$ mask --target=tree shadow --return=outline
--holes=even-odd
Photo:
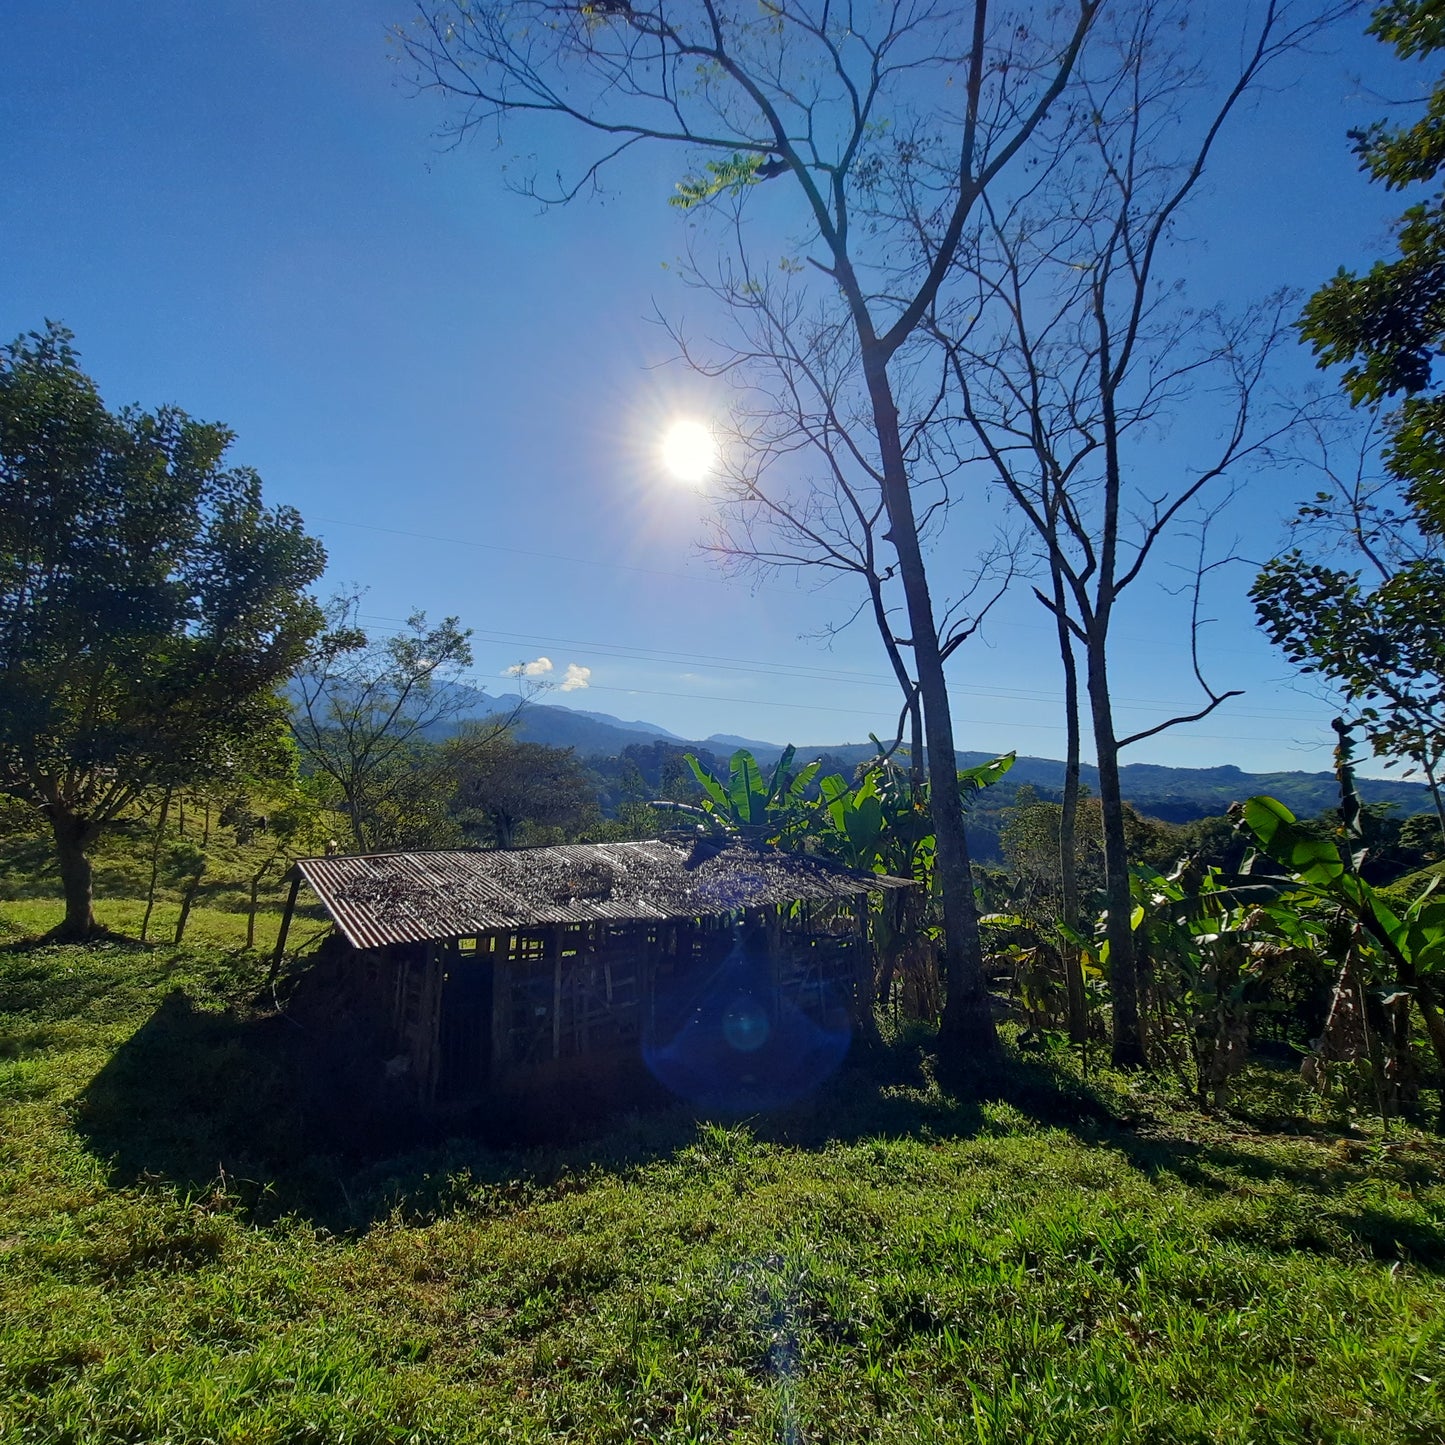
[[[281,1013],[234,1004],[219,1010],[199,1008],[184,989],[175,989],[93,1078],[74,1104],[74,1125],[96,1154],[108,1160],[115,1183],[167,1183],[185,1195],[210,1195],[220,1188],[261,1221],[294,1212],[327,1226],[343,1222],[346,1176],[360,1159],[414,1146],[416,1121],[387,1100],[360,1097],[344,1063]]]
[[[419,1112],[378,1078],[374,1054],[339,1047],[326,1031],[303,1028],[284,1012],[234,1004],[221,1010],[199,1007],[183,989],[175,989],[97,1073],[74,1104],[74,1125],[120,1185],[166,1184],[191,1197],[213,1196],[218,1189],[259,1223],[292,1213],[336,1232],[363,1228],[397,1210],[414,1219],[444,1211],[455,1203],[457,1176],[475,1185],[546,1187],[583,1170],[627,1172],[696,1142],[699,1121],[746,1125],[758,1140],[805,1149],[877,1137],[969,1137],[985,1127],[987,1105],[1004,1102],[1040,1123],[1094,1132],[1109,1125],[1108,1113],[1087,1095],[1062,1087],[1044,1071],[1017,1061],[941,1090],[927,1043],[918,1039],[856,1051],[843,1070],[808,1097],[779,1110],[690,1106],[673,1099],[641,1068],[612,1077],[606,1089],[546,1093],[444,1116]]]
[[[806,1150],[879,1138],[964,1139],[1027,1124],[1063,1131],[1085,1146],[1109,1149],[1165,1188],[1177,1182],[1221,1196],[1254,1186],[1288,1185],[1293,1213],[1273,1234],[1241,1217],[1240,1228],[1255,1248],[1330,1250],[1346,1240],[1380,1258],[1445,1273],[1445,1230],[1377,1201],[1361,1202],[1346,1191],[1378,1163],[1268,1154],[1225,1139],[1162,1131],[1125,1116],[1117,1101],[1043,1059],[1010,1055],[940,1081],[934,1039],[922,1033],[855,1051],[842,1070],[808,1097],[776,1111],[701,1109],[672,1101],[644,1078],[589,1097],[540,1094],[509,1114],[423,1115],[379,1085],[365,1050],[327,1048],[324,1032],[301,1028],[283,1012],[246,1008],[205,1009],[176,989],[94,1077],[75,1105],[75,1125],[119,1185],[168,1185],[193,1198],[223,1194],[258,1225],[291,1214],[338,1234],[363,1231],[387,1216],[420,1223],[469,1206],[482,1188],[497,1202],[532,1200],[592,1173],[626,1174],[696,1143],[701,1121],[744,1126],[759,1142]],[[1438,1161],[1434,1150],[1401,1153],[1390,1162],[1391,1178],[1407,1184],[1434,1182]]]
[[[157,943],[142,943],[139,939],[101,925],[82,933],[68,933],[63,922],[44,933],[5,938],[2,945],[5,952],[22,955],[63,946],[94,947],[117,945],[137,948],[160,947]]]

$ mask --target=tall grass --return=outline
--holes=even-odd
[[[528,1152],[496,1153],[465,1137],[379,1138],[334,1128],[347,1102],[325,1104],[305,1031],[252,1003],[260,962],[236,951],[110,946],[0,950],[0,1440],[153,1441],[1439,1441],[1445,1438],[1445,1201],[1439,1144],[1418,1134],[1331,1133],[1300,1116],[1272,1134],[1170,1108],[1116,1076],[1085,1086],[1065,1069],[1011,1063],[989,1086],[953,1093],[937,1083],[925,1039],[902,1037],[790,1113],[747,1120],[696,1118],[680,1110],[618,1120],[606,1133]],[[230,924],[198,912],[195,938],[220,936]]]

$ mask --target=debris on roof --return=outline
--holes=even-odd
[[[573,923],[658,921],[724,914],[738,908],[855,897],[867,892],[914,886],[907,880],[858,872],[813,857],[741,845],[688,847],[662,841],[578,844],[510,850],[405,852],[301,859],[296,866],[348,941],[358,947],[448,939],[504,930]]]

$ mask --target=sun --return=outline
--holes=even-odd
[[[714,470],[718,456],[718,448],[711,428],[696,419],[682,419],[672,423],[664,434],[661,446],[663,466],[676,480],[695,485],[701,482]]]

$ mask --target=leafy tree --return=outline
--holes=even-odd
[[[467,732],[451,750],[458,778],[452,808],[467,835],[501,848],[512,848],[525,841],[528,831],[549,830],[572,836],[597,814],[597,801],[586,771],[572,750],[488,735],[487,728],[474,746]]]
[[[0,790],[43,812],[53,832],[67,909],[58,933],[77,938],[96,933],[89,849],[148,789],[287,767],[283,706],[274,689],[293,669],[322,622],[319,610],[303,592],[324,569],[324,552],[291,508],[266,509],[255,472],[222,464],[233,435],[222,425],[195,421],[177,408],[107,410],[63,328],[52,324],[0,352]]]
[[[1356,717],[1377,756],[1408,759],[1425,773],[1441,829],[1445,833],[1445,807],[1440,778],[1445,749],[1445,557],[1419,558],[1377,577],[1372,588],[1362,570],[1348,571],[1309,560],[1296,548],[1264,566],[1250,591],[1262,626],[1296,668],[1328,679],[1357,710]]]
[[[1302,516],[1351,543],[1363,567],[1331,567],[1296,548],[1266,565],[1252,591],[1261,624],[1294,665],[1323,677],[1343,694],[1377,755],[1408,759],[1426,775],[1443,832],[1445,819],[1439,773],[1445,751],[1445,558],[1445,399],[1434,368],[1445,347],[1445,199],[1439,190],[1406,209],[1397,227],[1397,252],[1360,275],[1343,268],[1309,300],[1299,325],[1321,366],[1344,365],[1342,384],[1352,404],[1379,412],[1400,397],[1398,409],[1382,417],[1387,435],[1382,455],[1393,482],[1404,490],[1405,513],[1398,510],[1389,491],[1357,474],[1343,479],[1327,468],[1331,485],[1302,510]],[[1437,82],[1418,118],[1406,127],[1377,123],[1351,135],[1363,170],[1392,190],[1434,184],[1445,160],[1445,86]],[[1394,0],[1376,10],[1368,30],[1404,58],[1429,58],[1445,46],[1445,4],[1440,0]]]
[[[1445,399],[1436,365],[1445,348],[1445,194],[1437,190],[1405,211],[1397,227],[1397,253],[1360,276],[1344,268],[1311,298],[1301,319],[1301,331],[1323,366],[1344,364],[1343,385],[1355,405],[1376,405],[1401,396],[1386,457],[1423,526],[1437,533],[1445,531]],[[1434,184],[1445,161],[1445,80],[1434,86],[1418,119],[1403,128],[1380,122],[1351,134],[1363,170],[1392,190]],[[1445,47],[1445,4],[1440,0],[1392,0],[1375,11],[1367,32],[1393,47],[1402,59],[1427,59]]]
[[[1440,981],[1445,972],[1445,898],[1431,885],[1399,912],[1361,874],[1368,857],[1368,819],[1355,787],[1349,727],[1337,719],[1336,771],[1341,785],[1340,825],[1332,839],[1301,825],[1284,805],[1269,797],[1250,798],[1237,813],[1261,852],[1287,872],[1301,902],[1276,911],[1276,925],[1292,931],[1303,944],[1321,933],[1328,939],[1323,954],[1341,965],[1336,995],[1355,993],[1384,1113],[1396,1102],[1410,1043],[1410,1004],[1417,1005],[1439,1069],[1445,1070],[1445,1028]],[[1312,901],[1323,913],[1312,917],[1307,906]],[[1387,1069],[1384,1054],[1394,1056]]]
[[[676,198],[687,207],[744,203],[766,185],[782,206],[792,201],[796,256],[785,263],[799,289],[770,310],[749,313],[762,330],[743,335],[718,369],[768,375],[767,388],[787,400],[797,448],[816,451],[823,476],[815,500],[779,512],[758,492],[765,525],[771,512],[804,563],[839,568],[863,582],[907,702],[916,686],[934,796],[933,818],[945,921],[948,997],[943,1029],[960,1056],[985,1057],[997,1044],[985,983],[962,807],[953,779],[956,743],[944,670],[955,621],[935,599],[925,559],[926,532],[948,497],[918,498],[919,424],[938,411],[937,388],[916,407],[909,394],[928,344],[925,325],[952,266],[969,219],[991,189],[1021,169],[1032,138],[1061,96],[1100,3],[1090,0],[994,18],[987,7],[932,0],[840,10],[823,0],[673,6],[659,0],[577,6],[542,0],[425,0],[418,25],[398,34],[421,82],[456,101],[459,133],[522,116],[554,117],[596,138],[600,154],[581,163],[582,176],[549,199],[568,200],[615,155],[642,141],[673,146],[700,162]],[[745,302],[772,260],[719,279],[723,288]],[[762,441],[763,458],[786,454],[789,440],[775,430]],[[861,492],[844,480],[834,463],[852,470]],[[882,607],[874,582],[895,589]]]

